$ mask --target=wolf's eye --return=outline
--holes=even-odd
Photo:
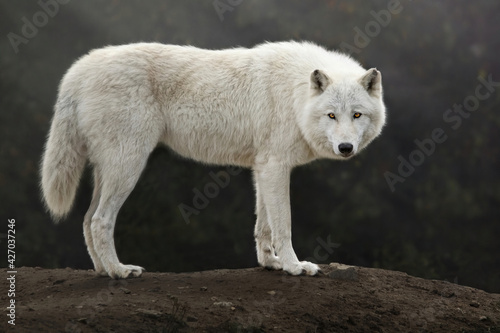
[[[336,119],[335,114],[333,113],[329,113],[328,115],[330,119]]]
[[[360,118],[362,114],[358,112],[356,113],[354,113],[353,118]]]

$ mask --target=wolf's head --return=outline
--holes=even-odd
[[[300,122],[302,131],[311,148],[321,157],[340,159],[345,159],[353,156],[369,144],[375,137],[379,135],[385,122],[385,108],[382,98],[382,90],[381,73],[375,69],[370,69],[358,77],[346,76],[336,79],[332,79],[323,70],[314,70],[310,76],[310,90],[309,99]]]

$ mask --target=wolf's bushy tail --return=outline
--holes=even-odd
[[[84,169],[86,160],[86,150],[77,127],[76,102],[59,100],[55,107],[55,111],[46,145],[41,168],[41,187],[46,206],[55,220],[57,222],[69,212],[72,206],[79,181]]]

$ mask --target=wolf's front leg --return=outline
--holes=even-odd
[[[268,221],[268,217],[261,190],[257,181],[257,176],[254,172],[254,177],[256,196],[256,214],[257,218],[254,233],[258,261],[260,265],[269,269],[277,270],[282,269],[281,263],[275,252],[272,242],[272,232]]]
[[[304,273],[308,275],[316,275],[320,268],[315,264],[305,261],[299,261],[292,247],[291,234],[291,218],[289,188],[291,168],[275,162],[269,162],[264,165],[256,166],[254,171],[255,175],[256,188],[258,191],[257,200],[262,199],[271,233],[272,245],[270,251],[273,247],[276,253],[283,269],[293,275],[299,275]],[[265,235],[265,224],[262,229]],[[264,222],[258,220],[257,224]],[[257,240],[257,246],[259,246],[259,240]],[[267,241],[264,236],[263,241]]]

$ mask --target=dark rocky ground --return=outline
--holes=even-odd
[[[354,267],[348,268],[333,264],[321,266],[324,274],[314,277],[287,275],[280,271],[268,271],[262,268],[231,270],[220,270],[185,273],[146,273],[140,278],[125,280],[114,280],[96,276],[90,271],[66,269],[19,268],[16,277],[16,300],[15,327],[9,324],[6,314],[0,324],[1,332],[385,332],[500,332],[500,295],[446,282],[416,278],[400,272]],[[10,299],[6,292],[2,292],[0,301],[7,306]],[[3,279],[1,285],[3,291],[9,290],[8,280]]]

